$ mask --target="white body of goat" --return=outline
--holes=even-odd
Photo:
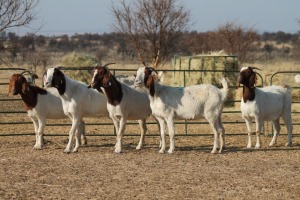
[[[65,114],[62,106],[62,102],[58,93],[56,89],[48,88],[47,91],[47,95],[38,95],[38,102],[35,108],[27,111],[28,115],[31,119],[34,125],[36,136],[36,143],[34,147],[36,149],[42,149],[43,141],[43,136],[44,128],[46,123],[46,119],[58,119],[71,118]],[[85,123],[81,120],[76,131],[80,134],[81,138],[81,144],[86,144],[85,129]]]
[[[116,153],[122,153],[122,138],[124,134],[126,126],[127,120],[138,120],[139,124],[141,128],[141,135],[140,140],[136,148],[137,150],[141,149],[144,143],[144,140],[147,129],[146,124],[146,118],[151,115],[151,110],[149,106],[149,100],[147,94],[143,92],[136,90],[129,86],[123,83],[121,83],[123,94],[123,99],[119,105],[115,106],[111,104],[107,103],[107,107],[109,114],[110,118],[112,119],[116,129],[117,133],[117,140],[115,148]]]
[[[103,90],[106,95],[108,99],[107,108],[109,115],[113,122],[117,132],[117,136],[115,148],[116,153],[122,153],[122,141],[123,137],[126,127],[127,120],[138,120],[139,124],[141,128],[141,137],[138,145],[135,149],[141,149],[143,145],[145,136],[147,130],[146,123],[146,119],[151,114],[151,110],[149,104],[149,100],[147,94],[144,90],[136,89],[123,83],[119,81],[112,75],[107,67],[97,66],[95,69],[94,75],[92,80],[91,87],[96,88],[99,92],[99,87],[103,88]]]
[[[169,130],[170,142],[170,148],[167,153],[173,153],[175,148],[174,135],[174,119],[195,119],[204,118],[208,121],[212,128],[214,133],[214,143],[212,153],[217,153],[219,132],[221,130],[220,140],[221,138],[220,153],[225,145],[225,132],[221,120],[221,116],[223,107],[223,103],[226,99],[228,86],[225,79],[222,80],[223,89],[221,90],[214,86],[208,84],[196,85],[183,88],[177,88],[163,85],[154,80],[157,73],[151,67],[140,67],[137,72],[135,83],[136,86],[146,86],[149,91],[150,106],[152,111],[152,115],[160,122],[161,142],[162,144],[159,153],[164,153],[166,144],[165,139],[165,122],[166,122]]]
[[[49,88],[45,90],[37,87],[38,86],[32,86],[27,83],[26,79],[19,75],[13,75],[10,81],[10,86],[9,93],[12,91],[14,95],[20,94],[22,99],[25,104],[27,112],[29,117],[32,121],[34,125],[34,127],[36,138],[36,142],[33,149],[43,149],[43,140],[44,130],[46,123],[46,119],[58,119],[69,118],[64,113],[60,96],[56,89],[52,88]],[[86,144],[85,131],[85,125],[83,121],[80,121],[77,131],[82,137],[82,142]],[[22,87],[27,89],[23,90],[22,91]],[[16,83],[17,80],[21,84]]]
[[[72,79],[65,75],[57,68],[49,68],[47,71],[46,79],[45,83],[47,87],[56,87],[60,95],[62,102],[64,113],[72,118],[72,125],[71,129],[69,133],[69,141],[65,150],[66,154],[67,153],[71,152],[72,144],[72,139],[76,129],[84,117],[91,117],[108,116],[108,112],[106,107],[107,99],[105,96],[93,89],[89,89],[87,85],[81,82]],[[73,152],[77,152],[79,147],[80,140],[79,135],[76,134],[76,143]]]
[[[247,101],[246,104],[242,98],[241,104],[241,108],[242,116],[246,123],[247,129],[249,134],[247,148],[252,148],[251,132],[252,133],[251,123],[252,125],[252,119],[254,119],[256,124],[257,142],[254,148],[260,148],[261,146],[260,138],[259,136],[263,126],[264,121],[272,121],[273,125],[275,131],[271,142],[270,142],[269,146],[273,146],[275,144],[280,131],[280,124],[279,120],[281,116],[286,125],[288,132],[288,142],[285,144],[288,146],[292,144],[292,133],[291,110],[291,95],[289,89],[278,86],[270,86],[262,88],[255,88],[255,99],[252,101]]]
[[[241,100],[241,110],[243,119],[245,120],[248,132],[248,141],[247,148],[252,148],[252,139],[251,141],[252,130],[251,125],[254,118],[256,125],[256,134],[257,140],[255,148],[261,148],[260,134],[265,120],[266,121],[272,121],[274,129],[274,134],[269,146],[273,146],[276,142],[278,136],[280,132],[280,116],[284,121],[288,131],[288,140],[286,144],[288,146],[292,144],[292,132],[291,105],[292,100],[291,91],[290,87],[285,88],[281,86],[270,86],[262,88],[255,88],[256,73],[252,70],[257,68],[247,67],[243,67],[240,72],[239,83],[243,85],[243,96]]]

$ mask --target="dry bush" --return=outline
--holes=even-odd
[[[238,62],[237,58],[233,56],[228,56],[225,52],[221,51],[219,52],[213,52],[209,55],[200,55],[189,57],[176,57],[173,61],[174,69],[179,70],[204,70],[201,72],[194,72],[196,71],[188,72],[182,72],[178,72],[174,73],[172,78],[169,80],[168,84],[180,87],[197,84],[202,84],[202,83],[215,85],[218,87],[222,87],[220,83],[221,77],[226,77],[228,82],[229,86],[235,86],[238,74]],[[228,99],[230,101],[225,104],[227,106],[235,106],[233,100],[235,100],[236,92],[235,90],[229,90]],[[221,70],[221,72],[214,72],[214,70]],[[208,69],[210,71],[204,71]]]
[[[97,59],[91,56],[83,54],[81,54],[73,52],[73,53],[68,54],[61,58],[58,65],[60,66],[67,67],[92,67],[96,65],[98,61]],[[90,83],[89,82],[91,78],[91,74],[89,70],[75,70],[70,71],[65,71],[66,75],[68,75],[70,78],[75,79],[86,83]]]

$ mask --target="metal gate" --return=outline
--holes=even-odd
[[[34,135],[34,131],[32,123],[24,110],[19,109],[17,110],[13,110],[8,107],[2,105],[7,104],[14,104],[14,102],[22,102],[19,96],[15,97],[8,97],[1,91],[7,91],[8,83],[10,77],[1,77],[0,85],[1,89],[0,98],[1,105],[0,116],[0,127],[11,126],[15,127],[20,126],[21,131],[12,133],[6,132],[4,128],[0,128],[0,136],[17,136]],[[222,114],[230,117],[227,118],[234,118],[234,120],[222,120],[226,130],[226,125],[234,125],[242,126],[244,130],[243,132],[230,132],[226,131],[226,135],[246,135],[246,126],[241,116],[239,106],[233,107],[225,107]],[[88,132],[87,135],[100,136],[114,136],[115,134],[113,123],[109,120],[104,120],[100,119],[96,122],[90,122],[86,123],[86,126],[95,126],[100,127],[101,130],[97,131]],[[184,120],[177,120],[174,126],[184,126],[184,132],[176,133],[179,136],[209,136],[205,133],[190,133],[189,128],[195,125],[208,124],[205,120],[190,121]],[[239,71],[209,70],[159,70],[170,73],[183,73],[182,77],[184,84],[189,74],[202,72],[205,73],[219,73],[223,74],[234,73],[239,73]],[[137,69],[110,69],[114,75],[119,74],[134,74]],[[63,127],[61,126],[71,127],[70,122],[58,123],[55,122],[49,123],[47,119],[46,129],[48,127]],[[274,73],[270,78],[270,85],[276,75],[283,74],[300,73],[300,71],[283,71]],[[90,67],[74,67],[63,69],[70,71],[90,70],[94,68]],[[19,73],[25,70],[21,68],[2,68],[1,71],[5,70],[8,72]],[[259,79],[258,84],[259,87],[263,86],[266,82],[260,74],[258,74]],[[61,133],[44,134],[47,136],[66,136],[68,132]],[[111,130],[111,132],[102,133],[102,126],[108,126],[107,130]],[[29,131],[21,128],[25,125],[31,125],[31,129]],[[148,120],[147,124],[150,125],[156,126],[154,120]],[[139,136],[139,131],[135,133],[126,133],[126,135],[135,136]],[[229,90],[236,90],[237,86],[235,85],[229,85]],[[129,121],[127,125],[137,125],[138,123],[134,121]],[[293,119],[293,126],[299,126],[300,124]],[[13,120],[11,116],[17,116],[22,120]],[[299,114],[299,111],[294,109],[292,115]],[[158,131],[148,135],[158,136],[159,132]],[[239,105],[240,100],[230,100]],[[293,105],[299,104],[300,101],[293,101]],[[299,90],[300,87],[293,87],[293,89]],[[299,135],[294,132],[293,136]],[[34,84],[34,78],[31,77],[33,81]]]

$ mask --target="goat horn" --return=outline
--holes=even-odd
[[[261,69],[256,67],[250,67],[253,69],[260,70],[261,72]]]
[[[26,73],[32,74],[33,73],[28,70],[26,70],[21,73],[20,74],[22,75]]]
[[[55,66],[57,67],[53,67],[59,70],[66,68],[62,66]]]
[[[103,66],[104,67],[105,67],[112,64],[117,64],[115,63],[108,63]]]
[[[147,67],[152,73],[153,71],[157,74],[159,73],[152,67]]]

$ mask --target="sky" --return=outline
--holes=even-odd
[[[190,13],[191,25],[189,30],[201,32],[212,31],[229,22],[234,22],[245,27],[255,29],[258,33],[269,32],[276,32],[281,31],[289,33],[295,33],[300,31],[300,23],[297,22],[300,20],[300,0],[178,0]],[[7,31],[13,31],[20,35],[31,33],[49,35],[54,35],[67,34],[71,35],[77,33],[97,33],[101,34],[105,32],[108,33],[113,31],[112,25],[114,21],[113,16],[110,10],[112,0],[41,0],[35,9],[37,19],[29,25],[32,28],[11,29]]]

